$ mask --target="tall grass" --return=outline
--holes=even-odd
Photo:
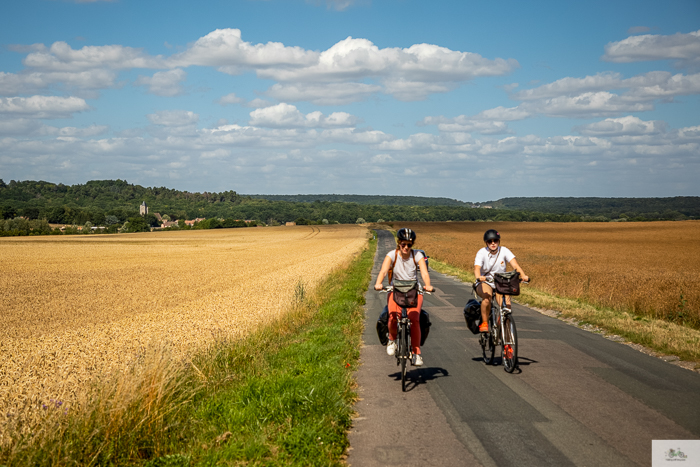
[[[28,430],[18,421],[13,428],[16,435],[0,452],[0,465],[241,465],[340,465],[345,451],[355,396],[352,373],[357,366],[363,319],[362,307],[375,247],[375,242],[347,267],[338,270],[311,291],[301,285],[296,300],[278,320],[243,339],[232,341],[221,339],[184,361],[172,358],[167,348],[152,348],[125,373],[101,382],[84,400],[67,411],[62,407],[47,408],[41,423]]]

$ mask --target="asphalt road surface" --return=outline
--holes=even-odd
[[[508,375],[502,365],[488,366],[484,364],[477,336],[468,331],[462,313],[464,305],[472,296],[471,285],[431,271],[431,282],[438,290],[432,295],[425,295],[423,308],[430,312],[432,325],[428,339],[422,349],[424,366],[410,368],[408,390],[402,393],[399,368],[379,342],[375,328],[376,320],[386,303],[386,295],[373,291],[373,285],[385,254],[395,246],[390,232],[378,231],[379,245],[367,298],[366,321],[360,368],[357,373],[360,399],[356,406],[358,414],[349,437],[351,445],[348,463],[353,466],[431,465],[448,466],[610,466],[651,465],[651,441],[655,439],[700,439],[700,375],[639,352],[624,344],[612,341],[514,303],[513,309],[519,340],[519,371]]]

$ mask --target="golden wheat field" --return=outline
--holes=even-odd
[[[66,407],[101,376],[119,374],[147,348],[167,345],[176,356],[183,357],[217,339],[240,337],[279,316],[291,307],[300,283],[308,291],[335,268],[346,263],[366,245],[367,230],[361,226],[339,225],[229,229],[91,236],[3,238],[0,242],[0,407],[0,437],[5,416],[16,417],[49,403]]]
[[[474,258],[478,249],[483,247],[483,232],[492,227],[500,232],[502,245],[511,249],[525,272],[533,278],[532,286],[546,292],[565,297],[583,299],[594,304],[654,317],[700,324],[700,221],[674,222],[620,223],[495,223],[482,222],[424,223],[405,224],[417,231],[416,248],[425,249],[428,255],[438,260],[474,272]]]

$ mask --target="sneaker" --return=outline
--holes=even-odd
[[[397,348],[395,341],[391,340],[389,340],[387,346],[387,354],[390,356],[394,356],[395,353]]]
[[[507,306],[503,308],[503,313],[506,314],[510,314],[512,312],[510,307],[507,307]]]
[[[421,355],[419,354],[413,354],[412,361],[412,365],[415,366],[421,366],[423,365],[423,361]]]
[[[487,332],[489,331],[488,322],[482,322],[479,327],[479,332]]]

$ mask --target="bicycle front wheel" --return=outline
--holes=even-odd
[[[487,333],[481,333],[480,338],[480,344],[482,348],[482,352],[483,358],[484,363],[488,365],[492,364],[494,360],[495,351],[495,347],[492,333],[491,332]]]
[[[407,363],[409,358],[410,353],[408,339],[408,335],[409,333],[408,328],[405,324],[401,324],[400,351],[399,353],[401,361],[401,371],[402,391],[405,393],[406,389]]]
[[[512,315],[509,314],[504,317],[504,329],[502,353],[502,359],[505,371],[511,373],[514,371],[517,366],[518,358],[517,333],[515,323]]]

